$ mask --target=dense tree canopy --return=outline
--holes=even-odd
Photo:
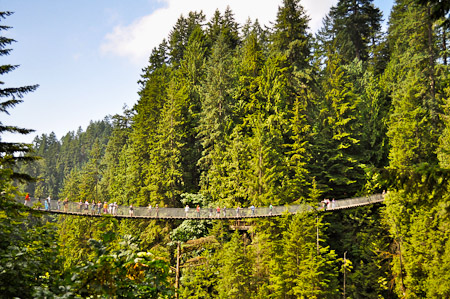
[[[125,107],[122,115],[114,115],[90,124],[85,131],[69,132],[59,140],[51,133],[36,137],[33,143],[34,154],[25,146],[0,143],[2,176],[12,177],[15,159],[41,156],[41,160],[31,165],[19,164],[16,169],[40,179],[32,184],[15,184],[19,190],[37,197],[67,198],[72,201],[84,200],[144,206],[175,207],[199,205],[202,209],[317,203],[326,198],[340,199],[388,191],[384,206],[377,205],[337,212],[288,215],[275,219],[254,220],[244,224],[215,221],[164,221],[102,219],[44,218],[36,214],[29,217],[4,211],[6,219],[16,217],[24,230],[14,229],[11,220],[2,222],[2,239],[17,239],[18,248],[11,242],[2,243],[1,267],[10,266],[13,253],[20,257],[25,246],[31,255],[16,261],[26,264],[37,259],[37,263],[26,267],[22,279],[29,281],[31,270],[43,269],[29,293],[83,296],[171,297],[175,286],[181,298],[340,298],[344,294],[350,298],[444,298],[449,296],[448,271],[450,267],[448,234],[450,95],[448,60],[448,5],[441,1],[397,0],[389,17],[387,32],[382,32],[382,13],[370,0],[340,0],[329,12],[320,31],[314,37],[308,28],[309,17],[299,0],[283,0],[270,27],[262,27],[257,20],[238,25],[230,6],[223,12],[217,10],[209,21],[201,11],[180,16],[167,38],[153,50],[139,82],[139,100],[132,108]],[[15,89],[2,89],[2,113],[19,103],[24,94],[34,90],[36,85]],[[11,39],[2,39],[0,55],[6,55]],[[57,266],[43,261],[36,255],[51,255]],[[2,124],[0,131],[29,132]],[[61,274],[62,281],[52,280],[43,271]],[[2,66],[2,74],[14,70],[15,66]],[[49,246],[43,251],[35,244],[45,243]],[[56,282],[65,288],[54,289]]]

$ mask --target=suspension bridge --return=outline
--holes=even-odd
[[[195,207],[187,208],[175,208],[148,206],[146,207],[122,206],[109,203],[90,203],[50,200],[50,205],[46,205],[43,199],[30,198],[29,200],[15,199],[31,208],[54,214],[71,215],[89,217],[102,217],[106,216],[118,218],[149,219],[190,219],[199,220],[214,219],[218,220],[256,218],[277,217],[281,216],[287,213],[293,214],[318,211],[319,212],[340,210],[383,202],[384,200],[384,194],[374,194],[374,195],[338,200],[326,204],[322,202],[315,204],[307,204],[265,207],[238,207],[200,207],[198,211]]]

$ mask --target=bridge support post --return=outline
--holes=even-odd
[[[346,297],[346,255],[347,251],[345,251],[344,254],[344,276],[343,291],[343,298],[345,299]]]
[[[177,243],[177,251],[176,268],[176,274],[175,289],[176,293],[175,294],[176,299],[180,298],[179,297],[179,292],[178,294],[179,286],[179,282],[180,264],[181,247],[181,243],[179,240]]]
[[[316,218],[316,242],[317,252],[317,256],[321,255],[320,254],[319,245],[319,218],[317,213]]]

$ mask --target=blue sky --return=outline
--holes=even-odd
[[[0,64],[20,64],[19,68],[9,74],[2,76],[3,88],[37,84],[41,85],[36,91],[25,96],[24,102],[10,110],[10,116],[2,115],[2,123],[36,130],[36,132],[23,136],[16,134],[6,134],[1,137],[3,141],[24,142],[32,142],[35,136],[55,132],[58,139],[70,131],[76,131],[80,126],[84,131],[91,120],[102,120],[105,116],[121,113],[124,105],[131,107],[138,101],[139,79],[143,68],[147,66],[148,57],[152,48],[158,45],[169,33],[176,20],[179,16],[193,10],[204,10],[208,20],[217,7],[222,13],[228,4],[235,14],[236,20],[242,25],[249,16],[253,20],[258,19],[261,23],[269,26],[275,19],[277,9],[282,0],[189,0],[135,0],[131,1],[107,0],[63,0],[0,0],[3,11],[14,11],[13,15],[1,21],[1,25],[7,25],[14,28],[0,33],[17,41],[10,46],[13,50],[9,56],[0,57]],[[312,32],[319,28],[323,17],[338,0],[301,0],[311,19],[310,25]],[[373,2],[383,11],[386,21],[393,0]]]

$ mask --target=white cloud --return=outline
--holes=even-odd
[[[82,54],[80,53],[74,53],[72,56],[73,60],[78,61],[82,56]]]
[[[303,0],[301,2],[310,17],[310,27],[313,32],[317,32],[322,26],[322,20],[324,16],[328,13],[331,6],[337,4],[338,0]]]
[[[244,24],[249,17],[252,20],[258,19],[260,24],[270,26],[270,22],[275,22],[278,6],[282,4],[282,0],[192,0],[188,1],[184,0],[165,0],[166,6],[156,10],[151,14],[144,16],[125,26],[121,25],[116,26],[113,31],[107,34],[101,46],[101,52],[105,54],[110,54],[128,58],[134,63],[140,65],[144,65],[147,61],[152,49],[160,44],[163,39],[167,37],[170,31],[181,14],[185,16],[191,11],[203,11],[207,18],[209,20],[217,8],[222,14],[228,5],[234,13],[236,21],[240,24]],[[329,9],[338,0],[304,0],[300,2],[305,8],[311,19],[310,26],[313,32],[320,28],[322,19]]]

